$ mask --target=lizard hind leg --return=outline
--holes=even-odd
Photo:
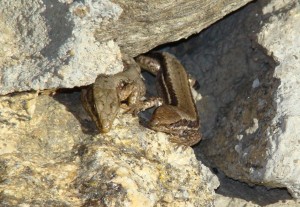
[[[177,112],[175,107],[170,105],[165,105],[163,104],[155,110],[153,114],[149,123],[150,128],[151,128],[157,131],[161,131],[163,132],[170,133],[174,132],[174,129],[170,128],[171,125],[179,121],[180,121],[181,117]]]

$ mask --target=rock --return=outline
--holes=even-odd
[[[274,76],[280,80],[280,84],[273,97],[273,103],[276,109],[276,114],[270,123],[272,124],[267,128],[266,149],[268,159],[265,166],[261,169],[254,170],[251,174],[250,178],[255,181],[261,181],[272,187],[286,187],[294,198],[300,198],[300,180],[299,176],[300,172],[300,130],[299,126],[300,122],[300,109],[299,105],[300,95],[300,82],[298,81],[300,77],[300,61],[299,57],[300,51],[300,40],[298,36],[300,32],[300,1],[281,2],[271,1],[262,11],[267,15],[274,14],[273,7],[281,14],[270,16],[270,22],[263,26],[262,30],[258,35],[258,39],[260,44],[267,48],[268,52],[274,56],[279,63],[275,69]]]
[[[221,206],[222,202],[225,207],[225,203],[231,204],[233,206],[242,206],[245,204],[252,206],[251,205],[265,206],[278,203],[285,201],[292,200],[292,198],[286,189],[282,188],[277,188],[271,189],[261,185],[254,185],[250,186],[246,183],[243,183],[237,180],[234,180],[226,176],[220,171],[215,168],[214,167],[214,171],[218,177],[220,182],[220,186],[216,191],[216,195],[215,206]],[[244,204],[232,204],[236,202],[240,202]]]
[[[71,183],[76,177],[76,173],[78,165],[69,161],[61,161],[58,166],[58,162],[43,156],[39,153],[24,154],[16,153],[6,154],[2,154],[0,157],[1,186],[0,187],[1,194],[0,201],[0,206],[61,206],[65,207],[70,206],[81,206],[81,201],[78,197],[78,191],[74,188],[71,187]]]
[[[218,195],[216,196],[215,207],[230,207],[234,206],[253,207],[260,207],[261,205],[254,204],[253,202],[244,200],[237,198],[226,197],[224,196]],[[300,202],[296,200],[288,200],[284,201],[279,201],[279,202],[267,205],[263,205],[263,206],[268,207],[288,207],[292,206],[294,207],[298,207],[300,206]]]
[[[18,125],[12,126],[1,123],[0,132],[1,136],[0,143],[0,206],[116,206],[136,206],[140,205],[151,206],[165,205],[180,206],[212,206],[215,194],[213,190],[219,186],[218,179],[203,165],[196,158],[191,147],[184,150],[169,142],[166,135],[149,130],[139,124],[138,118],[127,114],[119,114],[114,123],[113,130],[106,134],[98,134],[95,124],[91,121],[79,102],[79,92],[57,94],[52,97],[45,95],[41,95],[36,98],[36,109],[34,115],[28,120],[19,120]]]
[[[199,170],[206,168],[197,161],[191,148],[185,151],[179,150],[174,150],[174,146],[167,141],[166,136],[160,135],[156,136],[152,133],[139,131],[142,129],[133,127],[129,131],[127,127],[122,129],[120,124],[118,131],[109,133],[109,139],[104,139],[82,146],[86,152],[83,156],[81,168],[76,184],[84,199],[84,205],[89,206],[138,206],[142,205],[147,206],[167,205],[178,206],[212,206],[214,197],[214,189],[219,185],[209,184],[206,182],[212,174],[209,170]],[[129,125],[129,120],[126,121]]]
[[[266,186],[270,188],[287,188],[294,198],[299,198],[300,193],[299,164],[300,141],[299,120],[299,110],[298,103],[300,99],[299,71],[300,71],[298,54],[300,54],[299,48],[299,19],[300,5],[298,1],[281,2],[275,1],[257,1],[216,24],[202,33],[197,37],[192,38],[187,44],[194,46],[182,45],[168,49],[179,57],[192,75],[196,76],[200,83],[200,91],[203,98],[198,105],[204,138],[197,150],[199,155],[206,158],[211,165],[221,170],[229,177],[253,185],[257,184]],[[188,51],[192,55],[186,55]]]
[[[38,94],[37,92],[24,92],[22,93],[16,93],[5,96],[0,96],[0,115],[1,113],[0,123],[11,126],[16,125],[21,121],[30,120],[35,110],[36,98]]]
[[[124,10],[118,21],[113,24],[107,24],[98,30],[96,36],[99,41],[106,39],[114,38],[122,50],[130,55],[135,56],[141,53],[146,52],[152,49],[156,46],[186,38],[193,34],[197,33],[223,17],[227,14],[243,6],[251,0],[232,1],[224,0],[214,1],[214,2],[207,0],[200,2],[196,0],[184,1],[186,0],[174,0],[160,1],[154,0],[143,2],[137,2],[133,0],[119,0],[114,1]]]
[[[220,182],[202,163],[197,161],[190,147],[185,151],[178,149],[161,133],[157,134],[143,127],[144,119],[139,121],[130,115],[120,114],[114,124],[114,130],[104,135],[97,135],[97,130],[81,106],[78,93],[60,94],[50,97],[32,92],[0,97],[0,206],[135,206],[141,203],[147,206],[212,206],[215,201],[216,206],[236,205],[257,206],[254,202],[247,202],[241,199],[215,196],[214,190]],[[252,185],[258,184],[270,187],[286,187],[295,198],[299,198],[299,169],[298,165],[299,139],[299,109],[298,105],[299,47],[299,2],[257,1],[219,22],[222,26],[216,24],[190,40],[190,44],[197,47],[193,50],[184,44],[168,50],[179,57],[192,75],[199,79],[202,98],[198,105],[204,139],[195,149],[203,161],[221,170],[228,176]],[[169,21],[166,27],[156,24],[156,15],[136,17],[148,20],[142,26],[135,22],[131,24],[129,17],[133,14],[129,8],[136,7],[142,11],[152,11],[152,5],[134,4],[130,1],[124,2],[55,0],[45,2],[33,0],[22,2],[4,0],[0,2],[0,17],[1,43],[0,54],[1,94],[32,89],[70,87],[92,83],[98,73],[113,73],[122,70],[119,46],[129,54],[134,55],[147,50],[162,41],[172,41],[186,36],[185,26],[181,21],[182,13],[174,12],[179,21]],[[281,201],[271,206],[299,206],[299,201]],[[202,29],[212,22],[207,21],[194,27],[193,23],[189,34]],[[173,27],[178,24],[180,37],[169,31],[167,27]],[[207,5],[219,11],[221,1]],[[192,6],[177,1],[184,12]],[[136,35],[125,36],[126,30]],[[154,12],[163,16],[156,6]],[[216,14],[218,19],[227,12]],[[225,8],[233,9],[234,3]],[[199,12],[210,9],[203,7]],[[168,8],[162,3],[156,5]],[[191,18],[200,16],[190,14]],[[119,21],[130,23],[122,25]],[[113,42],[109,35],[115,37]]]
[[[1,0],[0,5],[0,41],[1,45],[0,54],[0,94],[4,95],[15,91],[40,90],[54,88],[71,88],[77,86],[87,85],[93,83],[98,74],[111,74],[119,72],[123,69],[119,46],[128,54],[134,56],[151,49],[157,45],[187,37],[203,29],[229,13],[246,4],[251,0],[233,1],[222,0],[214,2],[206,1],[200,3],[196,0],[187,2],[183,0],[179,1],[171,0],[160,2],[154,0],[145,2],[127,1],[120,0],[112,2],[108,0],[103,1],[87,0],[82,1],[62,0],[41,1],[37,0],[20,1],[16,0]]]
[[[33,0],[22,2],[15,0],[4,0],[0,2],[1,13],[0,22],[0,30],[4,32],[0,36],[0,42],[4,43],[0,52],[1,87],[0,94],[5,94],[17,91],[46,89],[47,88],[71,87],[89,84],[93,82],[99,73],[105,73],[109,74],[118,72],[122,70],[121,58],[119,48],[116,43],[110,40],[100,42],[96,41],[94,35],[95,29],[105,20],[113,21],[119,17],[122,12],[120,7],[108,1],[86,1],[82,3],[70,1],[44,1]]]
[[[67,111],[65,106],[54,99],[47,96],[40,96],[35,98],[35,112],[30,119],[23,120],[17,119],[15,124],[0,123],[0,178],[0,190],[1,194],[0,201],[0,206],[81,206],[81,201],[78,197],[78,191],[72,187],[72,183],[76,178],[80,160],[71,154],[74,144],[79,141],[79,136],[77,132],[80,130],[79,123],[69,111]],[[11,100],[20,100],[26,103],[26,97],[32,97],[32,94],[27,94],[23,93],[21,99],[11,98]],[[64,127],[70,129],[65,131]],[[22,109],[17,112],[22,112]]]
[[[255,204],[250,201],[251,202],[248,202],[242,199],[229,197],[224,196],[220,195],[218,195],[216,196],[215,207],[228,207],[235,206],[252,207],[260,207],[260,205]]]

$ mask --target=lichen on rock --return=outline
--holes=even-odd
[[[201,168],[206,168],[197,161],[191,148],[184,150],[180,148],[176,150],[176,147],[168,141],[166,135],[161,133],[157,135],[147,129],[146,132],[139,127],[135,127],[137,120],[133,122],[130,116],[122,120],[123,123],[118,124],[113,131],[108,133],[104,139],[84,145],[86,153],[82,154],[82,164],[77,183],[87,206],[136,206],[140,205],[149,206],[166,206],[170,205],[175,206],[205,206],[212,205],[213,197],[213,190],[217,185],[207,186],[205,180],[207,176],[211,175],[210,171],[204,171],[208,174],[202,174]],[[123,127],[127,122],[131,124],[131,131]]]
[[[137,206],[141,205],[150,206],[209,206],[213,205],[214,195],[214,190],[219,185],[216,177],[203,165],[196,158],[191,147],[184,150],[169,142],[167,135],[162,133],[158,134],[140,125],[138,118],[128,114],[119,114],[113,125],[113,129],[107,134],[98,134],[94,124],[89,118],[79,101],[79,93],[58,94],[53,96],[43,95],[36,97],[35,114],[29,119],[21,120],[14,126],[7,126],[6,123],[1,123],[0,132],[0,189],[1,195],[0,204],[9,206],[18,205],[58,206]]]

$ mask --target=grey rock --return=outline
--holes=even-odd
[[[169,50],[177,55],[187,67],[190,73],[197,77],[200,83],[200,92],[203,98],[198,104],[204,137],[199,149],[195,149],[210,162],[211,166],[216,167],[232,178],[253,185],[257,184],[266,186],[270,188],[287,188],[294,198],[299,198],[299,146],[300,133],[299,128],[299,64],[299,20],[300,6],[298,1],[281,2],[277,1],[257,1],[208,29],[198,36],[191,39],[187,44],[169,48]],[[252,85],[259,79],[259,84]],[[188,51],[192,55],[185,55]]]
[[[219,19],[250,1],[251,0],[235,1],[228,1],[222,0],[211,3],[207,0],[200,3],[196,1],[180,1],[170,0],[162,2],[154,0],[145,2],[127,1],[92,0],[75,1],[71,0],[50,0],[46,1],[36,0],[21,1],[15,0],[1,0],[0,5],[0,41],[1,45],[0,54],[0,94],[4,95],[13,92],[31,90],[40,90],[52,88],[71,88],[91,84],[99,74],[111,74],[119,72],[123,69],[119,45],[124,53],[134,56],[151,49],[157,45],[187,37],[192,34],[198,32]]]
[[[0,94],[5,94],[17,91],[32,90],[40,90],[48,88],[68,88],[82,85],[86,85],[94,81],[96,77],[99,73],[115,73],[122,70],[119,47],[112,41],[97,42],[94,37],[95,28],[99,26],[103,19],[117,19],[123,10],[116,5],[108,1],[85,1],[84,3],[74,2],[73,3],[61,2],[55,0],[49,1],[44,1],[32,0],[23,2],[17,1],[7,1],[5,0],[0,2],[1,14],[0,22],[1,30],[5,33],[0,35],[0,41],[4,43],[0,54],[1,88]]]

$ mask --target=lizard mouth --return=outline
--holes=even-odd
[[[102,122],[100,123],[98,123],[98,127],[102,133],[106,133],[110,131],[111,127],[111,126],[110,122],[102,120]]]

